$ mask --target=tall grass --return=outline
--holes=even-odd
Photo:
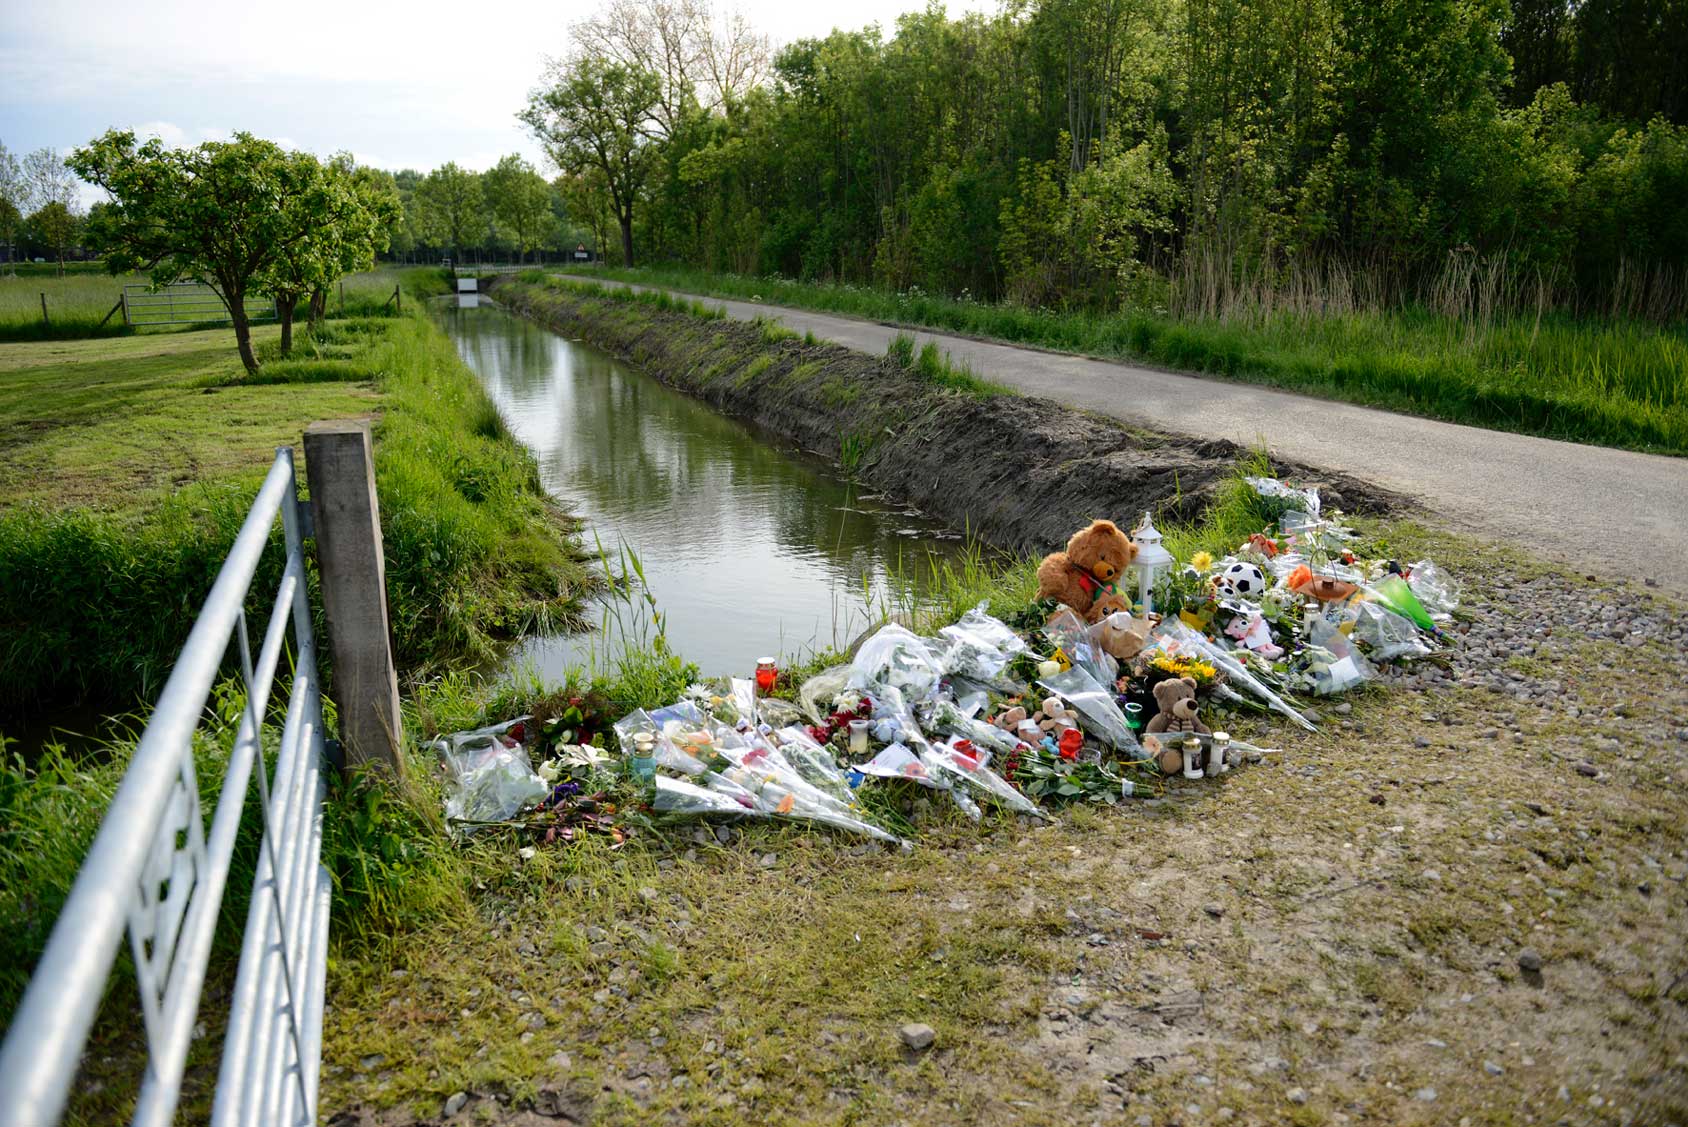
[[[1109,314],[1029,308],[846,285],[824,285],[665,268],[632,270],[598,267],[593,274],[715,296],[753,299],[1096,356],[1140,360],[1466,424],[1589,443],[1674,454],[1688,454],[1688,326],[1575,316],[1553,311],[1498,267],[1473,263],[1440,279],[1425,303],[1390,309],[1385,302],[1396,299],[1360,272],[1306,273],[1272,283],[1247,284],[1188,278],[1173,310],[1129,309]]]
[[[331,935],[337,952],[354,954],[385,945],[420,923],[467,906],[464,862],[443,832],[438,789],[424,751],[412,746],[413,768],[405,785],[331,773],[321,861],[334,879],[334,924]],[[0,931],[0,1028],[10,1018],[134,752],[144,718],[130,718],[136,735],[121,738],[80,757],[52,744],[27,763],[0,743],[0,915],[9,925]],[[251,784],[234,850],[212,954],[213,966],[232,966],[238,956],[263,827],[256,784]],[[237,680],[217,685],[192,747],[202,809],[207,817],[215,807],[244,704],[244,691]],[[125,1011],[133,994],[133,969],[124,944],[108,992],[122,992]],[[272,760],[280,730],[266,724],[264,741]]]
[[[132,274],[116,277],[101,273],[77,273],[61,277],[30,274],[16,277],[0,275],[0,342],[22,340],[77,339],[95,336],[118,335],[131,331],[124,323],[121,310],[100,324],[120,298],[123,285],[142,282],[146,279]],[[42,305],[44,295],[48,318],[43,320]]]

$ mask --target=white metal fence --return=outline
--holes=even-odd
[[[122,302],[125,323],[132,326],[163,325],[228,322],[232,319],[228,306],[211,286],[198,282],[178,282],[156,290],[145,284],[128,284],[123,287]],[[249,321],[275,320],[278,316],[273,298],[266,296],[252,296],[244,302]]]
[[[213,1124],[311,1124],[316,1118],[330,892],[329,874],[320,865],[325,742],[303,550],[308,509],[299,500],[290,448],[279,452],[180,654],[0,1048],[0,1123],[47,1127],[61,1117],[125,928],[138,982],[148,1058],[132,1123],[164,1125],[173,1121],[241,815],[255,774],[264,828],[215,1095]],[[200,807],[192,740],[233,639],[247,697],[207,833]],[[286,564],[255,655],[243,606],[278,514],[284,530]],[[262,725],[291,623],[294,670],[272,778],[264,767]]]

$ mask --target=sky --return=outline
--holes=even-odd
[[[0,11],[0,141],[16,155],[49,146],[64,152],[115,126],[187,146],[242,130],[321,154],[349,150],[360,162],[389,169],[430,169],[450,160],[481,171],[509,152],[520,152],[548,172],[540,150],[513,117],[541,76],[546,58],[566,51],[570,24],[592,13],[597,0],[500,0],[494,3],[430,0],[303,0],[285,5],[191,0],[5,0]],[[860,0],[838,7],[774,0],[716,0],[717,8],[736,8],[778,43],[878,21],[888,32],[899,14],[925,7],[924,0]],[[949,13],[996,8],[990,0],[949,0]]]

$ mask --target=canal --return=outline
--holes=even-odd
[[[546,489],[586,523],[581,534],[590,551],[600,543],[610,559],[620,561],[623,546],[637,556],[671,648],[711,674],[749,675],[758,656],[846,645],[882,611],[893,591],[918,592],[933,569],[962,551],[956,537],[941,526],[860,490],[820,459],[780,448],[773,440],[587,345],[575,342],[482,299],[476,307],[444,307],[441,316],[463,359],[480,377],[514,435],[536,455]],[[599,629],[583,634],[529,638],[511,656],[512,667],[528,665],[553,682],[571,666],[605,666],[618,644],[648,642],[654,628],[648,611],[619,604],[600,608]]]

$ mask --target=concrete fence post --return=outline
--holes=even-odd
[[[303,435],[320,580],[333,661],[333,692],[347,768],[374,763],[402,778],[403,766],[400,708],[385,588],[383,548],[372,456],[372,442],[368,423],[342,420],[312,424]]]

